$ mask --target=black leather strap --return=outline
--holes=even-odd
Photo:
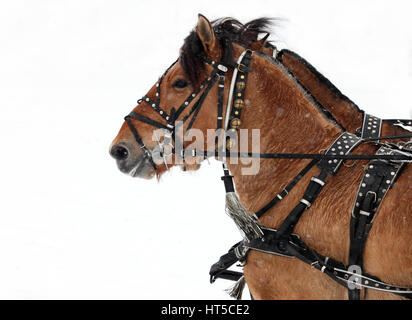
[[[154,110],[164,119],[168,122],[169,122],[170,118],[169,114],[161,108],[160,108],[159,104],[148,97],[147,96],[143,96],[143,98],[139,101],[141,101],[145,102],[151,106],[153,110]]]
[[[210,75],[209,77],[204,80],[200,85],[198,90],[190,94],[179,107],[176,112],[175,117],[177,120],[180,116],[184,111],[198,95],[200,91],[204,88],[211,79]]]
[[[196,103],[195,102],[196,107],[193,113],[193,116],[187,127],[187,133],[191,129],[199,113],[204,101],[213,85],[214,85],[217,79],[216,74],[217,72],[218,71],[214,70],[211,75],[211,79],[208,84],[208,85]],[[184,118],[184,120],[182,121],[184,121],[188,118]]]
[[[400,125],[412,127],[412,119],[385,119],[382,121],[388,122],[394,125]]]
[[[137,130],[133,124],[130,119],[130,116],[127,116],[124,118],[137,142],[147,158],[148,159],[155,170],[157,168],[155,163],[150,152],[145,145],[142,139],[138,133]]]
[[[224,96],[224,90],[225,76],[221,74],[219,74],[218,89],[218,100],[217,119],[217,129],[224,129],[223,126],[223,106],[224,100],[223,102]]]
[[[224,183],[225,191],[227,193],[236,191],[235,190],[234,188],[233,177],[230,173],[225,163],[222,164],[223,168],[224,174],[221,178],[221,179]]]
[[[308,264],[312,267],[317,269],[328,276],[333,280],[351,291],[353,290],[354,286],[359,286],[372,289],[390,292],[411,299],[412,297],[412,288],[408,287],[403,287],[391,285],[383,282],[378,278],[367,274],[354,273],[351,269],[344,264],[330,257],[324,256],[307,246],[298,235],[292,234],[285,243],[284,250],[279,250],[277,230],[261,227],[264,234],[264,241],[257,239],[248,242],[244,242],[244,246],[250,249],[275,255],[279,255],[285,257],[296,258]]]
[[[220,278],[235,281],[239,280],[243,273],[229,270],[226,270],[230,267],[235,263],[244,259],[247,251],[247,249],[243,244],[243,242],[239,242],[232,247],[228,252],[220,257],[218,262],[212,265],[209,273],[210,277],[210,283],[213,283],[216,279]]]
[[[363,269],[363,257],[365,245],[375,216],[382,202],[390,188],[393,184],[400,171],[405,164],[404,162],[394,162],[379,160],[371,160],[366,169],[358,190],[354,206],[352,211],[352,215],[350,225],[350,245],[349,258],[348,262],[350,266],[357,266],[361,273]],[[360,300],[360,288],[353,288],[347,292],[350,300]],[[387,147],[383,146],[377,152],[377,154],[391,154],[397,151]]]
[[[325,154],[331,156],[338,155],[343,156],[347,155],[357,146],[361,143],[361,139],[356,136],[356,135],[351,133],[345,132],[337,138],[333,144],[329,148]],[[338,158],[334,159],[327,159],[321,160],[319,164],[319,168],[326,170],[330,174],[335,174],[338,170],[342,164],[343,160]]]
[[[154,127],[166,129],[170,130],[174,128],[171,126],[165,125],[152,119],[142,115],[134,112],[130,112],[128,116],[130,118],[144,122],[153,126]]]
[[[301,170],[298,174],[286,187],[261,209],[254,214],[259,218],[278,203],[280,201],[288,195],[288,194],[293,188],[319,160],[316,159],[311,160],[308,165],[302,170]]]
[[[310,182],[301,200],[289,214],[282,223],[278,230],[277,234],[279,238],[279,249],[283,251],[284,247],[283,242],[287,241],[297,223],[305,210],[309,209],[311,205],[315,200],[324,186],[326,181],[324,181],[328,174],[324,169],[317,177],[313,177]]]
[[[344,160],[333,159],[327,160],[325,159],[320,161],[319,166],[322,170],[319,176],[312,178],[301,200],[289,214],[278,229],[278,236],[283,239],[284,242],[289,237],[304,211],[310,207],[317,197],[324,186],[326,177],[330,174],[335,174]],[[330,156],[341,155],[347,155],[360,143],[360,139],[353,134],[345,132],[336,139],[326,152],[326,155]],[[283,248],[282,241],[280,243],[279,243]]]
[[[382,125],[382,119],[379,118],[366,113],[364,113],[364,118],[362,128],[361,137],[362,139],[369,138],[376,138],[380,137]]]

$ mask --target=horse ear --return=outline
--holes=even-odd
[[[265,46],[270,35],[268,32],[263,38],[259,40],[259,41],[263,47]]]
[[[207,18],[201,14],[198,14],[198,22],[196,28],[196,32],[198,36],[201,41],[206,54],[210,56],[216,56],[217,52],[217,41],[211,24]]]
[[[254,51],[260,51],[268,55],[272,56],[273,54],[273,48],[269,47],[271,46],[266,47],[267,42],[268,38],[270,35],[268,32],[263,38],[254,42],[250,45],[250,49]]]

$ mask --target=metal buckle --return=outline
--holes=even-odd
[[[218,64],[217,68],[221,71],[223,72],[227,72],[228,70],[229,69],[225,66],[221,64]]]
[[[359,213],[366,216],[370,216],[370,212],[364,211],[365,210],[360,210]]]
[[[247,72],[245,70],[241,70],[241,66],[244,66],[242,67],[247,68],[247,66],[245,64],[239,63],[237,67],[238,71],[243,73]]]
[[[246,254],[249,250],[249,248],[245,246],[242,245],[242,250],[240,250],[239,246],[238,246],[234,248],[234,252],[236,256],[238,259],[239,260],[243,259],[246,255]]]
[[[312,181],[318,184],[323,187],[325,184],[325,182],[315,177],[312,177],[311,180]]]
[[[302,203],[305,205],[306,205],[307,208],[310,208],[311,207],[311,203],[307,200],[302,198],[300,201]]]
[[[370,191],[369,191],[365,194],[368,195],[366,194],[370,194],[374,195],[374,204],[377,200],[377,196],[376,192]]]
[[[401,150],[406,150],[408,152],[412,152],[412,141],[410,142],[405,143],[402,147],[401,145]]]
[[[278,197],[280,201],[281,200],[284,198],[281,196],[281,192],[282,194],[284,191],[286,197],[288,195],[288,191],[284,188],[278,195],[277,193],[277,199]]]

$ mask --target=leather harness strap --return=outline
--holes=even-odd
[[[364,113],[364,118],[362,128],[361,139],[368,138],[376,138],[380,137],[382,125],[382,119],[373,116],[366,113]]]
[[[350,240],[349,265],[359,266],[358,272],[362,272],[363,266],[363,256],[365,244],[374,219],[384,198],[391,187],[394,183],[401,170],[405,164],[404,162],[391,162],[380,160],[371,160],[365,171],[357,193],[356,199],[353,207],[350,225]],[[348,291],[349,299],[354,300],[360,299],[360,286]],[[377,154],[388,154],[395,151],[387,147],[383,146],[377,152]]]

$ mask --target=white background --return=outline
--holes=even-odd
[[[412,52],[411,6],[409,1],[205,1],[0,1],[0,117],[1,155],[0,178],[0,299],[227,299],[223,290],[231,283],[221,280],[211,286],[208,282],[209,266],[241,237],[224,211],[224,190],[220,178],[221,166],[213,161],[194,174],[175,170],[164,176],[160,182],[133,179],[120,173],[108,153],[108,148],[121,125],[122,119],[176,57],[183,40],[195,25],[199,11],[211,19],[230,15],[244,22],[261,16],[280,17],[284,19],[273,38],[280,48],[295,50],[309,61],[364,110],[383,118],[411,118]]]

